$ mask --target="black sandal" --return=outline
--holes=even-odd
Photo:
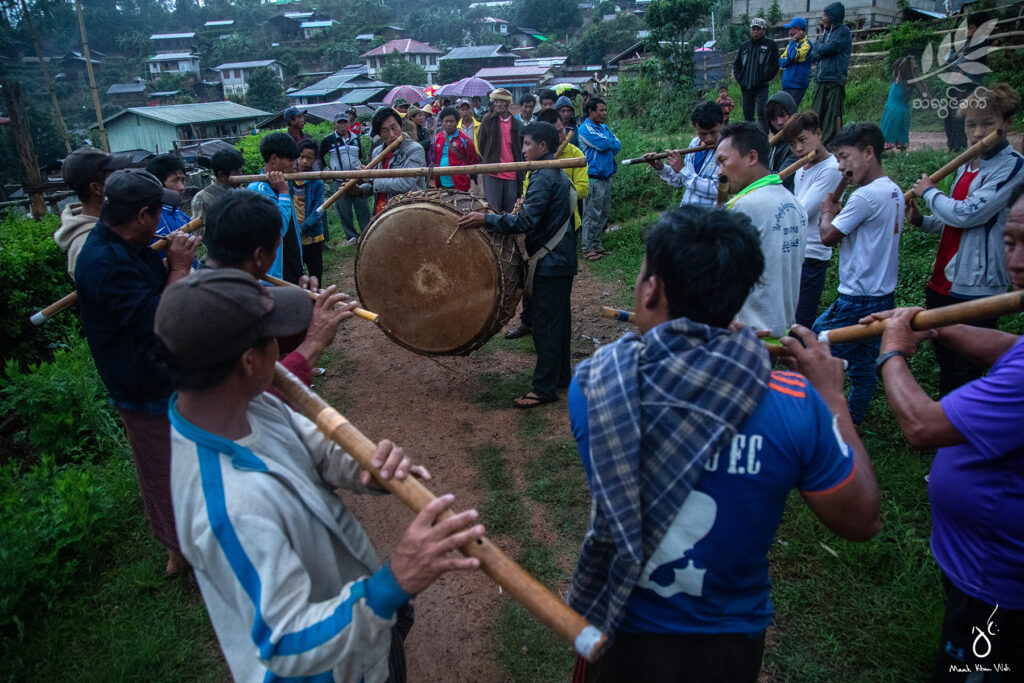
[[[517,409],[528,409],[553,402],[557,400],[557,398],[543,398],[538,396],[532,392],[528,392],[528,393],[514,399],[513,404]],[[518,402],[524,400],[530,401],[530,403],[523,404]]]

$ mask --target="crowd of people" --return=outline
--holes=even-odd
[[[322,250],[328,241],[324,181],[285,179],[285,173],[315,169],[356,170],[380,155],[382,168],[447,167],[584,157],[585,167],[434,176],[435,188],[482,193],[494,212],[464,214],[458,226],[521,236],[527,270],[522,315],[506,336],[532,335],[537,356],[531,390],[514,402],[526,410],[567,398],[570,422],[592,495],[591,516],[566,601],[613,641],[600,661],[577,660],[573,681],[756,681],[771,617],[768,553],[790,492],[795,489],[826,528],[851,541],[868,541],[880,529],[880,484],[859,433],[881,376],[889,406],[911,446],[938,449],[927,484],[933,515],[932,550],[947,598],[933,680],[1006,682],[1024,677],[1024,445],[1017,424],[1024,415],[1024,343],[989,320],[916,333],[910,321],[919,309],[894,309],[899,247],[905,225],[942,235],[923,298],[930,309],[1024,288],[1024,159],[1005,139],[1020,96],[1006,83],[971,90],[956,117],[968,145],[996,132],[999,142],[959,168],[948,194],[922,176],[908,201],[880,163],[887,138],[874,122],[841,125],[849,36],[840,2],[824,9],[825,35],[812,46],[803,19],[791,21],[792,41],[779,55],[757,19],[736,63],[745,121],[728,123],[728,93],[693,108],[691,152],[645,158],[661,180],[682,189],[682,202],[647,230],[633,297],[637,328],[572,367],[571,294],[580,259],[601,260],[620,143],[609,126],[607,102],[588,96],[577,120],[573,101],[549,91],[521,98],[513,117],[513,95],[499,87],[484,105],[467,99],[425,110],[399,103],[374,112],[367,137],[352,112],[341,113],[322,142],[305,133],[302,110],[285,111],[286,130],[265,135],[260,144],[266,180],[234,189],[244,161],[237,151],[218,152],[212,159],[213,182],[194,198],[190,211],[206,225],[202,236],[180,230],[191,219],[181,208],[186,170],[173,155],[156,156],[145,170],[128,168],[128,158],[85,147],[68,155],[61,172],[82,203],[66,209],[54,239],[66,250],[90,351],[128,434],[149,524],[167,551],[167,575],[193,570],[232,674],[237,680],[323,676],[325,680],[405,681],[403,641],[413,622],[412,598],[446,572],[477,568],[480,562],[451,553],[484,535],[475,510],[447,516],[454,498],[443,495],[420,511],[384,563],[335,488],[382,494],[380,480],[431,477],[390,441],[382,440],[373,455],[376,480],[270,386],[278,362],[308,386],[318,360],[358,303],[323,282]],[[393,196],[427,187],[420,177],[368,179],[352,186],[337,203],[346,240],[355,240]],[[924,392],[906,362],[924,339],[934,344],[940,377],[938,401]],[[883,337],[830,346],[819,335],[837,327],[887,319]],[[819,311],[833,248],[839,249],[837,299]],[[788,370],[773,367],[763,336],[778,338]],[[817,63],[814,105],[801,108],[811,71],[806,62]],[[977,626],[987,624],[988,652],[972,647]],[[769,98],[767,81],[782,66],[783,90]],[[778,172],[803,158],[789,185]],[[267,277],[280,277],[300,288],[264,286]]]

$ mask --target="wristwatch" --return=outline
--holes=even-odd
[[[907,354],[898,350],[892,350],[878,356],[875,361],[876,369],[876,374],[881,377],[883,365],[889,360],[895,356],[899,356],[905,359],[907,358]]]

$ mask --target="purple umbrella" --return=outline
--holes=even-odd
[[[407,85],[400,85],[393,88],[387,93],[383,99],[384,103],[391,105],[395,99],[403,99],[410,104],[422,104],[428,97],[422,87]]]
[[[446,84],[440,87],[435,94],[435,96],[462,97],[485,96],[495,89],[495,86],[483,79],[475,77],[467,77],[453,83]]]

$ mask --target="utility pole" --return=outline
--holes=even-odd
[[[96,115],[101,145],[104,151],[110,152],[109,145],[106,132],[104,127],[100,104],[92,64],[82,9],[81,0],[75,0],[75,5],[82,39],[83,45],[83,55],[85,60],[90,87]]]
[[[23,186],[29,197],[33,217],[38,221],[48,212],[42,192],[43,179],[41,175],[27,118],[20,96],[20,85],[15,81],[4,81],[2,85],[6,106],[10,119],[17,155],[22,168]]]
[[[45,84],[49,91],[53,110],[58,129],[64,141],[67,153],[72,153],[72,146],[64,122],[53,82],[50,76],[43,52],[34,30],[25,0],[21,0],[23,15],[38,59]]]

